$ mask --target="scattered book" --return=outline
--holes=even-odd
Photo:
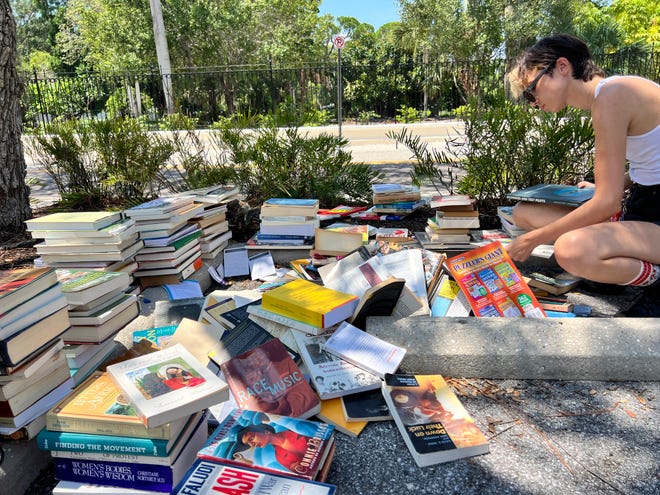
[[[575,207],[579,206],[592,198],[594,193],[595,189],[591,187],[586,187],[582,188],[570,185],[552,184],[538,184],[533,186],[515,191],[507,194],[507,198],[511,200],[555,204]]]
[[[132,338],[134,344],[138,344],[143,338],[153,343],[159,348],[163,348],[171,339],[177,328],[177,325],[169,325],[162,327],[155,327],[147,329],[133,331]]]
[[[302,360],[311,376],[311,382],[322,400],[329,399],[368,390],[379,389],[381,381],[379,377],[330,353],[325,350],[325,345],[330,336],[329,334],[311,335],[296,331],[293,334],[297,344]]]
[[[145,425],[149,428],[167,423],[201,410],[209,406],[227,399],[229,390],[226,383],[200,362],[181,344],[176,344],[165,349],[111,365],[106,368],[109,375],[124,392],[128,398]]]
[[[325,350],[353,364],[382,378],[387,373],[394,373],[398,368],[406,353],[406,349],[385,341],[344,321],[325,343]]]
[[[392,416],[386,403],[380,388],[380,389],[347,395],[340,398],[342,403],[344,415],[347,422],[378,421],[392,420]]]
[[[382,386],[382,392],[405,443],[418,466],[422,467],[488,453],[489,449],[488,441],[443,378],[439,375],[387,374]]]
[[[207,460],[222,462],[238,466],[248,466],[252,469],[262,472],[281,474],[309,480],[317,479],[334,442],[334,427],[322,422],[248,410],[234,409],[220,424],[210,436],[205,445],[198,451],[198,457]]]
[[[273,335],[256,322],[247,318],[237,325],[224,331],[221,338],[208,350],[207,355],[213,362],[219,365],[234,357],[238,356],[274,338]]]
[[[320,402],[319,398],[292,357],[279,339],[275,338],[221,364],[220,369],[230,388],[239,408],[301,418],[308,418],[320,411]]]
[[[342,406],[341,398],[336,398],[321,400],[321,411],[317,415],[318,419],[324,422],[334,426],[336,430],[353,438],[357,437],[367,425],[368,421],[356,421],[348,422],[345,417]],[[380,394],[380,379],[378,383]]]
[[[161,327],[177,325],[185,318],[193,320],[198,320],[200,316],[204,303],[205,297],[196,297],[194,298],[187,298],[172,300],[162,300],[156,301],[154,308],[154,327]]]
[[[309,334],[318,335],[328,330],[326,329],[314,326],[280,314],[275,312],[264,309],[261,304],[253,304],[255,305],[250,305],[246,308],[249,315],[265,319],[278,324]]]
[[[553,295],[559,295],[567,293],[576,287],[581,283],[582,278],[574,276],[567,272],[564,271],[553,276],[535,272],[530,273],[528,277],[524,277],[524,279],[530,287],[541,289]]]
[[[314,252],[319,255],[342,256],[360,247],[364,244],[364,232],[354,232],[338,230],[330,230],[322,228],[315,229],[314,244]]]

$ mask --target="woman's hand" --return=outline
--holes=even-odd
[[[505,246],[508,253],[512,260],[523,262],[529,257],[534,248],[541,244],[535,240],[534,232],[532,231],[521,235],[513,240],[512,242]]]
[[[578,188],[594,188],[595,186],[596,185],[592,182],[586,181],[580,181],[577,185]]]

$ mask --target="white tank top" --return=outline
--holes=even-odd
[[[626,157],[630,164],[629,173],[631,180],[636,183],[643,185],[654,185],[660,183],[660,124],[653,129],[642,135],[631,136],[627,136]],[[602,80],[597,86],[595,90],[595,97],[597,97],[601,88],[611,80],[621,77],[638,77],[636,76],[612,76]]]

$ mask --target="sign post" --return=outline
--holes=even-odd
[[[341,63],[341,51],[345,44],[345,36],[338,35],[333,38],[333,44],[337,51],[337,106],[338,128],[338,132],[340,138],[342,135],[342,86]]]

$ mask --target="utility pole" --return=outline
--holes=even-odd
[[[337,105],[338,127],[338,134],[340,138],[342,135],[342,87],[341,62],[341,50],[344,46],[346,41],[345,37],[340,35],[335,35],[332,40],[334,46],[337,50]]]
[[[160,75],[161,75],[165,99],[166,109],[167,115],[174,114],[174,108],[171,73],[171,67],[168,47],[162,12],[162,8],[160,0],[150,0],[150,5],[152,17],[155,43]]]

